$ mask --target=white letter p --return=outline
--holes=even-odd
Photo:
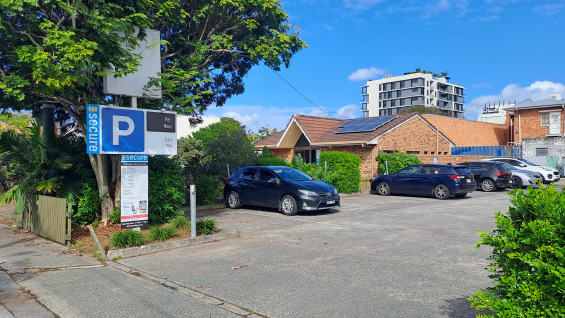
[[[120,116],[114,115],[113,118],[113,126],[114,130],[113,137],[113,145],[119,145],[119,137],[122,136],[128,136],[134,131],[135,127],[133,120],[129,117],[125,116]],[[124,122],[128,124],[128,128],[125,130],[120,130],[119,128],[119,124],[120,122]]]

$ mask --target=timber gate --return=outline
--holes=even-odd
[[[32,196],[31,202],[23,212],[22,221],[22,228],[57,242],[64,244],[71,241],[71,229],[70,206],[69,207],[69,212],[67,212],[65,199],[38,195]]]

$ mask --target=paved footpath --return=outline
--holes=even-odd
[[[100,262],[88,256],[81,256],[66,253],[67,247],[35,236],[15,233],[7,226],[0,224],[0,318],[9,317],[28,317],[32,318],[63,317],[240,317],[258,318],[247,309],[235,306],[217,298],[208,296],[204,293],[148,274],[140,273],[133,269],[113,262]]]

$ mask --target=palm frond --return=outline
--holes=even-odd
[[[35,188],[36,191],[41,192],[44,194],[54,194],[60,187],[61,177],[54,177],[49,179],[36,183]]]

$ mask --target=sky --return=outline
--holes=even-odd
[[[278,73],[305,96],[308,101],[266,66],[258,66],[252,69],[245,79],[245,92],[231,99],[222,107],[210,107],[203,115],[225,116],[235,118],[254,131],[265,125],[282,131],[294,113],[339,118],[360,118],[360,86],[365,85],[368,79],[382,79],[385,74],[398,75],[420,68],[438,73],[448,71],[451,82],[465,86],[466,119],[476,120],[485,103],[548,99],[552,93],[561,93],[565,99],[565,18],[565,0],[284,0],[281,4],[308,47],[293,56],[290,67]]]

